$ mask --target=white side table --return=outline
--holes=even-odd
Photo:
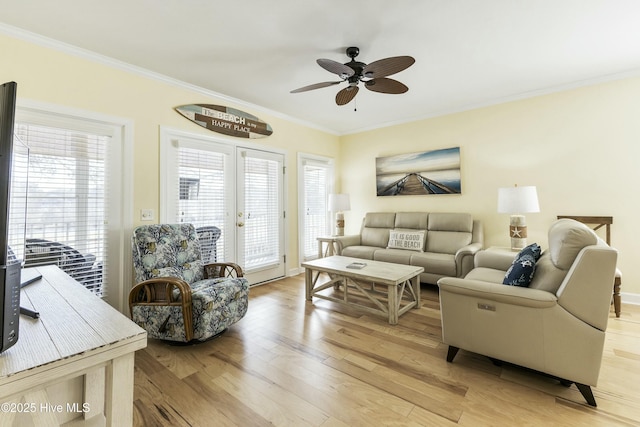
[[[318,245],[318,258],[322,258],[332,256],[338,253],[336,245],[338,236],[321,236],[317,237]]]

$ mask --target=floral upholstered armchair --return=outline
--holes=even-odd
[[[220,333],[247,314],[249,285],[238,265],[231,263],[218,263],[204,264],[201,257],[201,250],[195,227],[190,224],[153,224],[135,228],[132,239],[133,261],[137,283],[129,293],[129,304],[132,320],[145,329],[149,337],[163,340],[185,342],[195,340],[204,341]]]

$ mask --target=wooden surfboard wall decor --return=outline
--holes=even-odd
[[[227,135],[244,138],[261,138],[269,136],[273,133],[271,126],[255,116],[233,108],[223,106],[207,104],[189,104],[175,107],[175,110],[183,116],[195,123],[203,127],[212,131]]]

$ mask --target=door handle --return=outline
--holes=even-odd
[[[243,227],[245,225],[244,222],[238,222],[237,225],[239,227]]]

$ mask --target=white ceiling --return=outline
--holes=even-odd
[[[468,109],[621,77],[640,75],[640,0],[445,0],[351,1],[255,0],[233,1],[197,0],[0,0],[0,30],[11,32],[17,28],[107,56],[226,96],[228,101],[241,100],[250,112],[270,110],[340,135]],[[380,94],[361,89],[356,98],[357,112],[353,103],[340,107],[335,104],[335,95],[345,84],[292,95],[291,90],[314,83],[339,79],[316,64],[317,57],[348,62],[344,51],[349,45],[361,48],[358,60],[367,63],[390,56],[411,55],[417,60],[411,68],[391,76],[409,86],[409,92],[399,95]],[[184,104],[208,101],[204,99],[184,99]]]

